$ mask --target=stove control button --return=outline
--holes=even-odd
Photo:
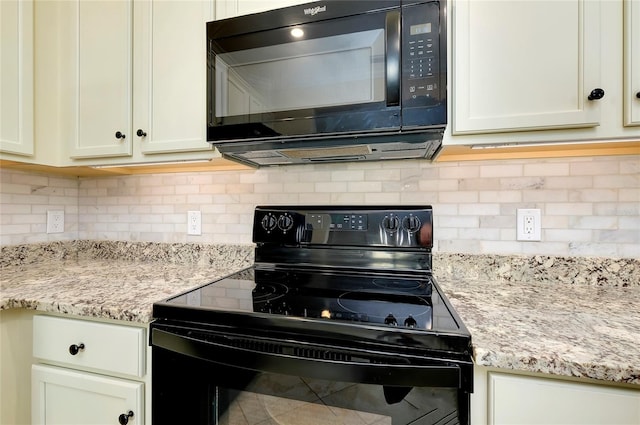
[[[265,230],[269,231],[273,230],[276,226],[277,225],[277,221],[275,217],[272,213],[269,213],[263,217],[261,221],[262,226]]]
[[[394,232],[398,230],[399,226],[399,220],[396,216],[392,215],[388,216],[384,216],[386,217],[383,219],[382,225],[385,230],[389,232]]]
[[[413,233],[417,232],[420,228],[421,223],[419,218],[418,217],[413,215],[409,215],[403,219],[403,226],[408,232]]]
[[[291,215],[286,213],[285,213],[278,218],[278,227],[285,232],[289,230],[293,227],[293,219]]]
[[[417,321],[410,315],[405,319],[404,324],[405,327],[414,328],[417,326]]]
[[[390,314],[384,319],[384,323],[387,325],[397,326],[398,325],[397,320],[393,315],[394,314]]]

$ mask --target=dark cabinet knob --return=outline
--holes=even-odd
[[[118,130],[115,134],[115,137],[118,139],[125,139],[126,135],[119,131]]]
[[[588,100],[592,101],[593,100],[598,100],[603,98],[605,94],[604,90],[600,88],[597,88],[592,90],[588,97]]]
[[[639,98],[640,100],[640,91],[636,93],[636,98]]]
[[[141,129],[138,129],[136,133],[137,136],[140,137],[146,137],[147,135],[148,134]]]
[[[134,415],[133,411],[129,410],[125,415],[125,413],[121,414],[118,418],[119,424],[124,425],[126,425],[131,417],[135,416]]]
[[[77,345],[75,344],[71,344],[73,345],[69,346],[69,352],[71,355],[75,355],[78,354],[79,351],[84,350],[85,346],[83,343],[81,343]]]

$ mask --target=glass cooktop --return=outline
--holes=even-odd
[[[251,267],[217,281],[171,298],[154,306],[154,317],[163,317],[178,313],[177,309],[218,312],[241,313],[245,315],[264,315],[307,319],[420,330],[459,330],[458,322],[440,295],[429,273],[379,273],[323,269],[267,269]]]

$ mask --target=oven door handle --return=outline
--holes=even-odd
[[[180,354],[202,360],[227,366],[264,372],[346,382],[393,386],[462,388],[462,374],[460,365],[444,361],[439,365],[388,364],[330,360],[304,357],[260,351],[201,340],[155,328],[153,328],[151,337],[152,345]]]

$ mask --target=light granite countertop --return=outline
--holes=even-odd
[[[471,333],[476,364],[484,366],[627,383],[640,385],[640,286],[626,287],[575,285],[544,283],[539,284],[472,280],[454,280],[440,279],[439,284]]]
[[[637,261],[610,262],[604,269],[624,269],[623,285],[610,278],[606,285],[566,283],[548,277],[550,271],[568,266],[559,260],[537,259],[523,262],[522,258],[511,260],[467,257],[441,257],[443,267],[435,271],[440,285],[471,333],[476,363],[484,366],[586,378],[640,385],[640,289]],[[174,246],[159,248],[153,245],[89,244],[76,241],[74,246],[42,246],[3,250],[0,273],[0,309],[23,308],[88,317],[95,317],[147,323],[152,321],[152,303],[197,286],[205,284],[252,263],[252,247],[213,248]],[[462,272],[461,260],[470,262],[469,270],[477,270],[480,261],[494,268],[501,276]],[[526,279],[521,270],[546,278]],[[582,281],[593,273],[572,273]],[[158,256],[165,259],[161,262],[148,260]]]
[[[11,308],[25,308],[80,316],[112,319],[145,323],[152,321],[152,304],[194,287],[202,285],[228,274],[234,270],[213,268],[209,265],[185,264],[162,264],[155,262],[136,262],[119,260],[84,259],[55,261],[3,268],[0,277],[0,310]]]

